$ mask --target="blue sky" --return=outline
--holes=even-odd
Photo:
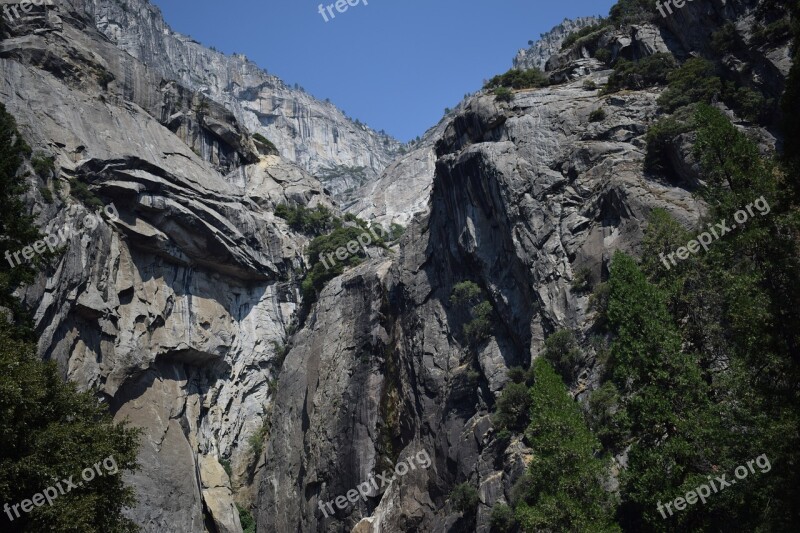
[[[328,98],[350,116],[405,141],[422,134],[440,119],[446,107],[454,107],[465,95],[479,89],[484,79],[509,69],[517,51],[564,19],[597,14],[606,15],[614,0],[369,0],[365,6],[363,0],[343,13],[333,10],[337,17],[326,22],[318,11],[319,0],[151,0],[160,7],[171,27],[225,53],[242,53],[262,67],[291,84],[298,83],[319,99]]]

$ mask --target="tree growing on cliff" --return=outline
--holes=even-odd
[[[516,517],[524,532],[546,531],[588,531],[609,532],[620,531],[613,519],[613,503],[610,496],[602,487],[602,481],[606,474],[603,460],[596,457],[601,447],[586,425],[580,407],[572,398],[563,382],[546,359],[539,357],[533,364],[535,380],[530,392],[531,400],[531,421],[524,434],[532,450],[533,458],[517,493]]]

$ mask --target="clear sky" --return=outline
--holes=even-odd
[[[225,53],[242,53],[263,68],[290,84],[298,83],[318,99],[328,98],[351,117],[405,141],[410,140],[438,122],[446,107],[454,107],[465,95],[481,88],[483,80],[509,69],[517,51],[566,18],[591,15],[606,15],[615,0],[369,0],[366,6],[362,0],[342,14],[334,9],[335,18],[326,22],[318,10],[319,0],[150,0],[160,7],[171,27]]]

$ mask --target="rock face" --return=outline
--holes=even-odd
[[[512,103],[501,103],[485,92],[465,100],[406,155],[390,163],[391,154],[369,130],[337,134],[353,157],[327,154],[335,111],[288,88],[240,58],[225,58],[167,30],[154,8],[137,0],[126,2],[75,0],[37,8],[5,32],[0,43],[0,100],[15,117],[32,149],[56,157],[55,176],[29,175],[28,205],[46,233],[73,228],[62,257],[20,294],[34,312],[41,356],[58,362],[64,376],[107,400],[116,418],[144,428],[139,471],[128,479],[137,491],[138,505],[128,513],[147,532],[239,532],[242,527],[233,502],[253,506],[260,531],[487,532],[491,505],[509,500],[511,487],[532,457],[522,441],[500,447],[489,417],[509,367],[527,364],[539,354],[547,334],[565,326],[584,333],[589,326],[588,296],[570,288],[578,272],[585,269],[595,283],[603,278],[614,250],[638,251],[647,214],[659,206],[689,225],[701,215],[704,206],[691,194],[699,179],[689,149],[672,153],[681,181],[664,182],[642,172],[646,131],[657,117],[658,88],[607,95],[583,88],[586,79],[602,86],[610,71],[583,50],[558,51],[547,61],[556,86],[516,92]],[[299,282],[308,240],[273,215],[277,203],[335,206],[322,183],[306,171],[328,164],[366,166],[380,179],[359,186],[348,170],[327,183],[346,197],[348,210],[385,225],[395,221],[409,226],[399,244],[329,282],[307,314],[300,312]],[[707,46],[708,34],[727,20],[747,21],[749,2],[728,2],[716,12],[696,12],[698,20],[661,30],[647,24],[603,37],[623,57],[666,50],[680,57]],[[492,339],[471,347],[461,334],[467,313],[448,302],[454,283],[476,281],[492,306]],[[787,71],[786,50],[754,50],[749,72],[771,94],[779,93]],[[475,527],[447,499],[454,485],[468,480],[480,489]],[[288,158],[272,153],[251,137],[249,129],[265,132]],[[424,452],[431,465],[401,473],[398,466]],[[99,221],[89,224],[93,196],[108,208]],[[593,387],[594,367],[590,361],[575,392]],[[349,493],[379,473],[388,477],[353,498]],[[301,154],[290,128],[303,132],[310,148]],[[348,503],[323,513],[324,505],[342,497]],[[53,204],[44,200],[42,187],[56,191]],[[602,107],[605,119],[590,122],[589,114]],[[261,122],[262,103],[274,119]]]
[[[435,171],[436,158],[434,144],[446,129],[449,120],[446,116],[435,127],[430,129],[413,148],[410,152],[400,157],[386,169],[377,179],[364,185],[353,193],[353,201],[341,207],[357,216],[388,228],[393,224],[407,226],[415,214],[423,212],[427,209]],[[464,100],[453,112],[457,112],[467,104]]]
[[[693,194],[698,172],[689,152],[677,153],[684,180],[668,183],[642,172],[647,130],[658,116],[658,88],[607,95],[583,87],[588,79],[602,86],[609,73],[600,62],[568,50],[558,67],[560,85],[516,92],[512,104],[502,104],[486,93],[470,99],[435,136],[435,169],[428,208],[413,218],[395,256],[364,264],[328,284],[288,355],[274,409],[275,431],[269,441],[257,507],[259,528],[271,531],[443,532],[458,531],[488,532],[491,506],[510,499],[511,488],[531,458],[520,440],[501,447],[494,435],[489,415],[510,367],[529,364],[541,351],[545,336],[564,327],[586,333],[591,322],[587,296],[570,288],[579,271],[586,269],[593,284],[607,276],[610,259],[616,250],[638,253],[647,216],[656,207],[665,209],[687,226],[696,223],[705,207]],[[468,346],[460,332],[466,315],[448,302],[454,283],[470,279],[482,287],[493,308],[493,338],[479,347]],[[691,51],[678,38],[641,24],[629,34],[609,34],[620,55],[653,53],[666,50],[685,58]],[[433,466],[397,478],[363,498],[346,499],[349,490],[424,450],[431,454]],[[465,480],[478,487],[480,498],[475,525],[454,509],[448,499],[451,488]],[[765,51],[759,62],[767,73],[786,73],[769,57],[782,57],[785,52]],[[579,378],[576,394],[597,384],[592,360]],[[707,35],[724,23],[727,12],[705,22]],[[590,121],[589,114],[600,107],[607,111],[604,120]],[[339,497],[343,503],[331,513],[325,506]],[[399,163],[383,176],[402,176]],[[746,17],[747,9],[737,3],[738,15]]]
[[[580,17],[573,20],[567,19],[549,31],[541,35],[539,40],[535,42],[527,49],[520,50],[513,61],[513,68],[523,70],[535,68],[544,71],[549,58],[559,52],[563,42],[568,35],[599,22],[601,18],[592,16],[590,17]]]
[[[702,208],[687,190],[650,180],[641,175],[643,136],[656,111],[655,94],[647,92],[606,98],[582,88],[582,81],[545,89],[518,92],[512,106],[498,105],[490,95],[475,97],[451,120],[436,145],[437,162],[429,212],[413,220],[393,261],[379,260],[348,272],[325,289],[308,327],[297,336],[286,360],[274,412],[275,433],[270,440],[259,499],[259,527],[269,531],[348,531],[358,525],[360,531],[450,531],[467,525],[447,503],[448,488],[467,480],[480,487],[479,531],[487,531],[490,506],[506,498],[527,457],[523,447],[510,447],[504,454],[493,438],[488,411],[505,382],[508,367],[529,363],[541,348],[545,334],[564,327],[583,328],[587,323],[587,298],[568,289],[578,270],[587,267],[598,281],[615,249],[636,250],[648,211],[662,206],[687,222],[696,220]],[[447,302],[454,283],[471,278],[484,288],[495,312],[494,338],[477,352],[461,342],[462,313]],[[326,518],[318,506],[421,450],[431,453],[433,467],[396,479],[389,487]],[[598,106],[607,106],[611,119],[591,124],[587,116]],[[603,71],[591,75],[602,83]]]
[[[293,232],[272,213],[277,202],[333,205],[319,181],[280,156],[259,154],[245,129],[219,104],[209,102],[197,108],[202,96],[161,77],[93,31],[93,16],[77,9],[48,5],[8,28],[9,35],[0,42],[0,100],[15,117],[34,150],[56,157],[57,176],[30,177],[32,210],[47,234],[67,230],[64,255],[21,295],[33,308],[42,356],[57,361],[64,375],[85,389],[94,388],[107,400],[116,416],[146,430],[140,455],[142,470],[130,478],[140,502],[129,514],[147,531],[203,532],[210,522],[219,531],[241,531],[233,503],[234,490],[244,498],[257,458],[247,441],[261,432],[272,395],[275,355],[294,316],[298,296],[294,270],[302,265],[306,238]],[[86,217],[90,209],[71,194],[82,186],[109,209],[100,222]],[[44,202],[40,189],[59,183],[54,203]],[[233,481],[218,474],[221,462],[229,463]]]
[[[369,182],[351,194],[343,206],[346,210],[362,218],[379,223],[386,227],[393,223],[406,226],[415,214],[423,212],[427,207],[434,176],[436,157],[434,147],[436,140],[441,137],[451,117],[446,117],[422,137],[421,142],[413,147],[409,153],[397,158],[376,180]],[[550,57],[560,52],[561,44],[568,34],[599,22],[599,17],[583,17],[573,20],[566,19],[560,24],[545,34],[527,50],[520,50],[514,61],[514,68],[523,69],[537,68],[544,70]],[[454,113],[460,112],[469,103],[470,97],[458,105]]]
[[[290,87],[278,78],[267,73],[242,55],[226,56],[172,30],[163,19],[160,10],[145,0],[84,0],[88,5],[84,8],[92,12],[98,29],[115,44],[167,79],[176,80],[182,85],[224,105],[251,132],[260,133],[276,145],[281,155],[321,179],[328,189],[346,199],[344,192],[376,178],[398,153],[401,144],[396,140],[349,119],[331,103],[319,101],[302,90]]]

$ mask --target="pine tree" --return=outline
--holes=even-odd
[[[516,517],[524,531],[529,532],[545,530],[558,531],[619,531],[618,526],[612,522],[612,504],[609,494],[601,487],[605,474],[604,461],[596,457],[601,445],[586,426],[580,407],[572,398],[560,377],[545,359],[539,357],[533,364],[535,380],[531,390],[531,421],[525,433],[534,456],[520,485],[519,501],[516,507]]]

